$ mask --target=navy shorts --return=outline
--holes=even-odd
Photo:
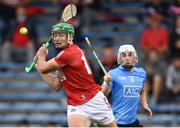
[[[136,121],[130,124],[117,124],[119,128],[120,127],[143,127],[142,123],[141,125],[138,119]]]

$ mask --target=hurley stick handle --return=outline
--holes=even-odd
[[[25,72],[27,73],[31,72],[33,68],[34,68],[36,63],[37,63],[37,56],[35,56],[30,66],[25,67]],[[49,41],[47,42],[43,45],[46,49],[48,48],[50,44],[49,45]]]

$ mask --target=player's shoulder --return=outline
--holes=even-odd
[[[111,74],[116,73],[118,69],[118,67],[116,67],[109,70],[110,75]]]
[[[65,51],[64,50],[60,51],[57,55],[56,58],[58,58],[64,55]]]
[[[68,48],[65,49],[65,51],[69,53],[70,52],[71,53],[75,52],[80,51],[82,50],[76,45],[72,43],[72,44],[69,45]]]
[[[70,44],[67,48],[63,49],[64,53],[64,54],[68,54],[73,55],[74,52],[78,51],[78,46],[74,45],[75,44]]]
[[[70,44],[68,47],[60,51],[56,57],[60,57],[63,56],[61,57],[65,56],[64,57],[72,55],[74,55],[72,52],[74,51],[74,47],[73,44]]]
[[[144,75],[146,75],[146,71],[141,67],[134,67],[136,72],[140,73]]]

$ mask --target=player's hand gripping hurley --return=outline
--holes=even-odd
[[[35,56],[30,66],[25,67],[25,72],[29,73],[30,72],[31,72],[37,62],[37,56]],[[51,37],[49,40],[50,41],[48,41],[44,44],[43,45],[44,48],[45,46],[46,50],[49,46],[49,42],[51,41]]]
[[[67,22],[71,19],[76,16],[77,10],[76,6],[73,4],[68,4],[65,8],[62,14],[62,16],[60,20],[60,22]],[[37,63],[37,56],[35,56],[30,66],[25,67],[25,72],[29,73],[30,72],[31,72],[33,68],[34,68],[36,63]],[[43,47],[48,48],[50,44],[49,43],[51,42],[52,38],[50,37],[48,41],[44,44],[43,43]]]

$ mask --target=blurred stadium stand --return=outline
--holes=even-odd
[[[0,126],[17,126],[18,122],[22,120],[27,120],[33,126],[44,126],[48,122],[55,122],[59,126],[67,126],[66,108],[65,97],[63,91],[55,93],[44,83],[42,81],[39,75],[34,71],[31,73],[27,74],[24,72],[24,68],[28,64],[6,63],[0,63],[0,119]],[[104,2],[103,7],[111,11],[106,16],[122,17],[126,22],[120,22],[98,23],[92,26],[85,31],[80,35],[83,37],[88,36],[93,46],[100,57],[102,57],[102,47],[107,45],[111,45],[114,49],[115,54],[120,44],[127,43],[131,43],[138,48],[139,46],[139,38],[141,34],[145,27],[141,20],[144,15],[144,8],[143,4],[139,1],[135,0],[122,0],[122,2]],[[151,106],[154,114],[153,118],[150,121],[140,107],[138,116],[140,121],[142,122],[144,126],[176,126],[174,127],[180,126],[180,102],[166,102]],[[44,7],[46,13],[37,16],[38,20],[37,26],[39,38],[39,42],[47,41],[50,34],[51,26],[56,22],[57,18],[60,14],[57,12],[60,8],[60,6],[56,4],[52,4],[52,0],[39,0],[31,4],[33,5],[38,5]],[[83,39],[82,43],[89,59],[93,59],[93,56],[91,52],[88,52],[86,44]]]
[[[28,64],[10,63],[0,63],[0,93],[0,126],[18,126],[18,123],[23,120],[27,120],[32,126],[45,126],[49,122],[53,122],[59,126],[67,126],[66,107],[65,99],[65,95],[62,91],[57,93],[52,91],[45,83],[41,81],[40,77],[37,73],[33,71],[34,72],[28,74],[23,71],[25,66]],[[34,0],[31,4],[32,6],[35,5],[43,7],[46,13],[40,14],[36,17],[37,21],[37,27],[39,39],[39,42],[42,43],[47,40],[51,33],[49,30],[51,30],[51,26],[55,23],[59,14],[58,11],[60,6],[57,4],[53,4],[51,0],[42,0],[36,1]]]

